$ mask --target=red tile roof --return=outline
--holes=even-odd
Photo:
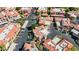
[[[60,22],[61,22],[63,18],[57,17],[55,17],[55,21]]]
[[[44,44],[44,47],[48,49],[50,51],[56,51],[57,50],[56,47],[59,46],[65,42],[67,45],[64,49],[64,51],[67,51],[73,47],[73,44],[66,40],[67,39],[63,39],[58,43],[57,44],[57,45],[54,44],[51,39],[47,39],[46,41],[45,39],[43,46]],[[47,44],[50,42],[52,45]],[[59,47],[59,49],[60,49],[60,48]]]
[[[0,28],[0,33],[7,27],[5,26],[2,28]]]
[[[47,12],[47,10],[41,10],[41,12]]]
[[[41,12],[41,10],[37,10],[37,12]]]
[[[39,24],[41,25],[45,25],[45,21],[43,20],[39,20]]]
[[[26,43],[24,45],[24,50],[30,49],[28,50],[31,51],[32,47],[31,46],[33,45]]]
[[[0,45],[5,45],[5,41],[4,40],[0,40]]]
[[[43,36],[41,32],[40,33],[39,28],[37,28],[33,30],[34,33],[36,37],[42,37]]]
[[[73,27],[78,30],[79,30],[79,24],[77,24]]]
[[[71,26],[71,24],[70,19],[66,19],[66,18],[62,20],[63,22],[63,26]]]
[[[4,33],[4,30],[6,31],[8,26],[13,25],[12,29],[10,30],[9,31],[6,35],[7,36],[3,39],[0,39],[4,41],[4,40],[7,41],[11,41],[16,35],[16,34],[20,29],[20,25],[18,24],[7,24],[9,25],[5,25],[1,30],[0,28],[0,35],[3,31]],[[5,29],[6,29],[6,30],[5,30]]]
[[[19,15],[18,11],[14,10],[10,11],[8,10],[4,10],[6,11],[2,11],[0,14],[0,18],[4,19],[8,18],[4,16],[18,16]]]
[[[47,17],[49,15],[45,13],[41,14],[41,16],[43,16]]]
[[[46,20],[51,21],[53,21],[53,17],[48,17],[50,16],[46,17]]]
[[[26,16],[28,16],[28,13],[23,14]]]
[[[53,47],[48,45],[48,42],[51,42],[51,39],[47,39],[46,41],[45,39],[44,46],[44,47],[51,51],[55,51],[56,50],[54,46]]]

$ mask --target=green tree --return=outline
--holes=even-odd
[[[39,16],[38,15],[41,13],[36,11],[35,14],[35,15]]]
[[[36,10],[35,14],[37,17],[40,13],[41,12],[37,12],[38,8],[38,7],[34,9]]]
[[[17,20],[16,23],[20,23],[21,27],[24,23],[25,21],[25,19],[21,18]]]
[[[38,20],[37,19],[33,19],[35,20],[31,27],[33,30],[34,28],[39,26]]]
[[[20,7],[16,7],[16,10],[20,10],[22,8]]]
[[[65,11],[65,12],[69,12],[70,11],[68,7],[64,7]]]
[[[79,10],[79,8],[75,7],[64,7],[65,11],[65,12],[74,11]]]
[[[39,40],[36,44],[36,46],[41,52],[43,50],[43,46],[44,45],[40,44]]]
[[[0,45],[0,51],[5,51],[6,49],[4,45]]]
[[[66,11],[65,16],[67,18],[69,18],[69,15]]]
[[[31,28],[34,29],[34,28],[40,26],[37,24],[32,24]]]
[[[76,11],[78,9],[74,7],[69,7],[69,10],[72,11]]]
[[[50,15],[50,13],[51,7],[48,7],[47,10],[48,15]]]

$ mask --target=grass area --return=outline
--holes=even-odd
[[[37,40],[36,39],[36,37],[34,35],[33,41]]]
[[[74,47],[69,50],[70,51],[79,51],[79,49],[75,47]]]
[[[24,12],[20,11],[19,13],[22,19],[24,16]]]
[[[36,43],[36,47],[40,50],[38,51],[43,51],[43,45],[41,45],[39,41]]]
[[[40,26],[37,24],[32,24],[31,28],[34,29],[34,28]]]
[[[32,24],[31,28],[33,31],[34,28],[39,26],[37,19],[35,19],[35,23]]]
[[[39,40],[35,38],[37,37],[35,37],[34,36],[33,41],[37,40],[36,45],[36,47],[37,47],[39,51],[43,51],[43,45],[39,43],[41,42],[37,41]]]
[[[35,15],[37,16],[41,14],[41,12],[37,12],[36,10]]]
[[[24,12],[20,11],[19,14],[21,18],[19,19],[17,19],[16,23],[20,23],[21,27],[24,23],[25,21],[24,15]],[[21,7],[16,7],[16,10],[20,10]]]

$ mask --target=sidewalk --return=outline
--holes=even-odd
[[[9,48],[8,51],[13,51],[15,47],[17,44],[13,42]]]

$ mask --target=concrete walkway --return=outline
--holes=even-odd
[[[10,46],[8,50],[9,51],[13,51],[15,47],[17,44],[13,42]]]

